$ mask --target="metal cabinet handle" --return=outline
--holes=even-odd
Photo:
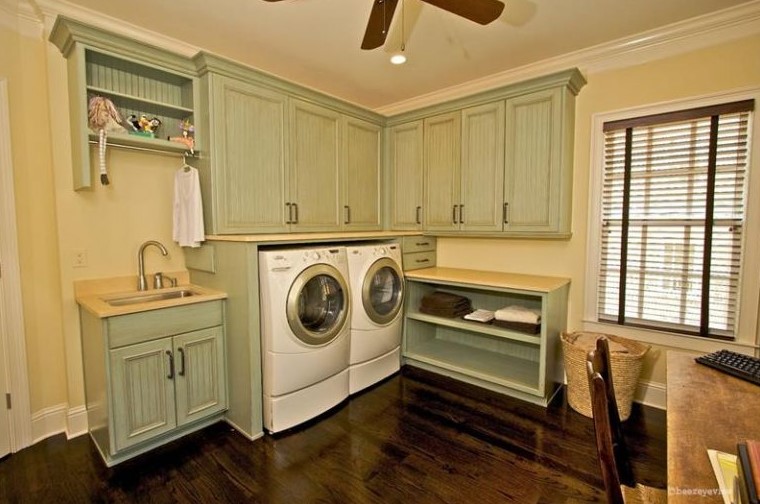
[[[416,242],[415,245],[419,247],[424,246],[429,246],[429,242]]]
[[[180,358],[180,369],[177,374],[180,376],[184,376],[185,374],[185,355],[184,350],[181,346],[178,350]]]
[[[503,222],[504,224],[508,224],[509,223],[508,218],[508,205],[509,205],[506,201],[503,206]]]
[[[418,263],[425,263],[430,261],[430,260],[426,258],[427,259],[416,259],[415,262]]]
[[[295,203],[291,203],[292,207],[294,210],[294,214],[295,216],[293,220],[292,221],[293,224],[298,224],[299,220],[299,214],[298,205]]]
[[[173,355],[171,351],[168,350],[165,352],[169,359],[169,374],[167,375],[167,379],[174,379],[174,359]]]
[[[287,216],[286,224],[291,224],[292,222],[292,210],[291,203],[287,202],[289,203],[285,203],[285,205],[287,210],[288,218]]]
[[[349,224],[351,220],[350,206],[346,205],[344,207],[345,213],[345,217],[344,224]]]
[[[417,206],[416,209],[416,224],[421,224],[421,212],[422,208],[421,206]]]
[[[458,205],[453,205],[452,214],[452,222],[453,224],[457,224],[458,223],[457,214],[457,209]]]
[[[461,203],[459,206],[459,223],[462,224],[464,223],[463,213],[464,207],[463,203],[462,205]]]

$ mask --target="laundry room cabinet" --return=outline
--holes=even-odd
[[[89,430],[106,463],[110,466],[222,419],[227,406],[227,373],[223,301],[207,301],[192,304],[100,318],[86,310],[80,310]]]
[[[381,229],[382,130],[374,115],[362,118],[360,110],[322,96],[212,55],[201,53],[194,58],[199,71],[202,102],[205,111],[203,137],[210,154],[199,160],[206,229],[208,234],[238,234],[372,230]],[[346,112],[356,112],[358,117]]]
[[[421,230],[423,226],[423,219],[425,210],[423,206],[423,196],[424,178],[423,171],[424,147],[423,122],[418,120],[388,128],[387,140],[389,168],[389,219],[392,229],[401,230]]]
[[[477,385],[544,406],[549,403],[564,379],[559,334],[565,330],[569,279],[561,278],[436,267],[405,272],[407,287],[403,355],[406,364],[441,373]],[[423,297],[437,291],[442,291],[466,297],[471,301],[472,307],[494,311],[507,306],[517,305],[538,311],[541,315],[540,331],[536,333],[508,329],[492,324],[438,316],[423,313],[420,308]]]

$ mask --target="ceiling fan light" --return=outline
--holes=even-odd
[[[391,63],[395,65],[399,65],[404,64],[407,60],[406,56],[402,53],[404,52],[398,52],[400,53],[395,53],[391,56],[390,61]]]

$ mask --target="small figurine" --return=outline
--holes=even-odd
[[[155,134],[162,123],[158,118],[154,117],[155,118],[150,119],[147,124],[144,128],[145,131]]]
[[[179,126],[183,136],[168,137],[169,141],[177,142],[185,144],[189,149],[191,154],[194,154],[194,126],[190,123],[189,119],[184,119],[186,120],[180,121]]]
[[[139,120],[135,114],[130,114],[128,117],[127,121],[134,131],[141,131],[141,127],[139,121]]]

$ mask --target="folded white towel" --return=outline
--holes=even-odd
[[[517,322],[531,324],[539,324],[541,320],[540,311],[531,309],[517,305],[510,305],[496,311],[494,315],[495,319],[500,321]]]
[[[181,168],[175,173],[175,180],[173,210],[173,238],[181,247],[199,247],[205,238],[204,231],[202,202],[198,170],[190,166]]]

